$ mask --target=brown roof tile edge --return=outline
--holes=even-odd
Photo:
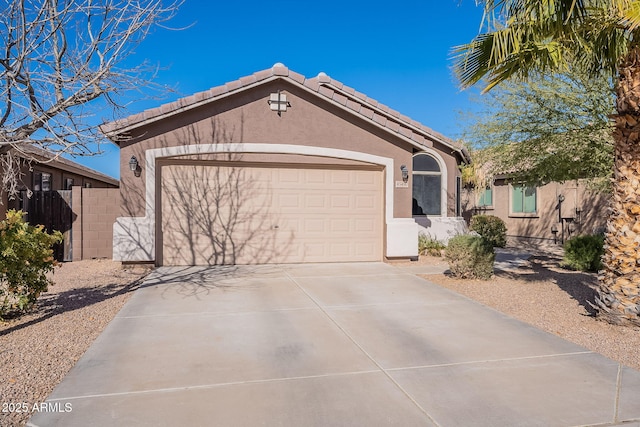
[[[290,72],[284,65],[277,63],[270,69],[262,70],[234,81],[223,84],[198,93],[181,98],[175,101],[160,105],[112,122],[105,123],[100,126],[101,131],[107,135],[117,135],[119,130],[137,125],[161,116],[173,115],[183,109],[208,102],[228,93],[240,90],[273,77],[287,77],[294,81],[298,82],[302,78],[300,84],[304,84],[305,77],[297,73]]]
[[[25,145],[20,146],[19,148],[13,148],[19,153],[28,156],[32,156],[34,160],[70,172],[80,174],[95,180],[104,182],[112,185],[119,186],[119,180],[95,170],[58,155],[56,155],[48,151],[32,145]]]
[[[356,109],[351,104],[350,109],[360,112],[364,116],[381,124],[381,119],[376,120],[371,113],[372,110],[380,116],[384,116],[388,119],[383,126],[394,132],[398,133],[423,145],[423,139],[435,140],[458,151],[465,157],[463,147],[458,143],[426,126],[419,122],[410,118],[367,96],[357,92],[352,92],[352,89],[347,87],[323,74],[315,79],[309,79],[305,85],[308,86],[315,84],[320,87],[317,91],[328,98],[335,99],[336,95],[333,92],[347,97],[349,101],[355,102],[361,105],[361,109]],[[331,91],[326,90],[321,88],[329,88]]]
[[[304,87],[343,107],[346,105],[351,112],[386,128],[390,131],[421,145],[430,146],[435,140],[455,150],[465,157],[465,151],[462,146],[449,138],[414,120],[394,110],[330,77],[322,71],[317,77],[308,79],[301,75],[290,70],[281,63],[276,63],[272,68],[255,72],[251,75],[224,84],[133,115],[119,120],[101,125],[101,130],[107,135],[117,136],[124,129],[133,128],[146,122],[179,113],[180,111],[213,101],[220,97],[260,83],[267,79],[278,78],[286,79]],[[430,141],[431,144],[425,144],[425,140]]]

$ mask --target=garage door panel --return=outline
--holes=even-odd
[[[322,236],[324,234],[328,231],[325,226],[325,220],[320,218],[305,218],[303,221],[303,230],[302,230],[304,234],[310,237],[314,235],[318,235]]]
[[[324,210],[329,207],[327,200],[327,194],[309,194],[304,196],[304,209],[315,209]]]
[[[342,170],[338,170],[333,173],[330,178],[332,184],[337,185],[348,185],[352,184],[353,179],[353,175],[350,171]]]
[[[348,194],[335,194],[330,196],[330,209],[349,209],[353,208],[351,203],[352,199]]]
[[[354,219],[352,222],[355,233],[374,233],[377,227],[376,222],[368,218],[361,218],[359,219]]]
[[[362,194],[355,197],[355,209],[369,210],[376,207],[376,196],[373,194]]]
[[[299,194],[275,194],[272,198],[274,205],[278,207],[278,211],[283,212],[289,211],[294,212],[301,209],[301,202]]]
[[[326,170],[314,169],[310,169],[303,172],[304,177],[303,182],[307,185],[313,186],[316,185],[326,185],[328,182],[329,175]]]
[[[379,261],[382,256],[382,173],[378,171],[280,168],[237,168],[197,165],[172,165],[161,168],[161,219],[162,263],[166,265],[247,264],[254,263],[368,261]]]
[[[354,242],[354,249],[355,255],[363,260],[367,258],[373,257],[375,255],[374,250],[374,240],[358,242]]]
[[[346,242],[337,242],[335,243],[331,243],[330,246],[330,250],[332,255],[335,256],[346,256],[344,257],[350,256],[351,252],[351,244],[350,244]]]
[[[352,221],[348,219],[328,219],[329,223],[330,229],[332,233],[348,233],[352,231]]]
[[[363,173],[359,173],[361,174],[356,174],[354,175],[355,179],[355,182],[358,187],[368,187],[373,184],[374,184],[376,179],[374,175]]]

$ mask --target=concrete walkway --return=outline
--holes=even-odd
[[[50,412],[37,413],[30,421],[30,426],[523,426],[556,426],[615,425],[640,426],[640,373],[573,344],[529,326],[426,281],[395,266],[380,263],[338,264],[209,268],[160,268],[153,273],[49,397]]]

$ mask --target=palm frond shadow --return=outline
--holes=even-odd
[[[496,270],[496,276],[533,283],[548,280],[552,281],[563,291],[585,308],[589,316],[595,317],[596,311],[593,306],[597,293],[597,273],[580,272],[562,269],[559,265],[562,258],[551,255],[534,255],[529,260],[529,266],[515,271],[508,271]]]

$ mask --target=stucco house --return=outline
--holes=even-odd
[[[54,245],[54,257],[59,261],[68,261],[92,258],[110,258],[112,254],[112,225],[115,220],[118,200],[115,196],[119,195],[118,180],[48,151],[32,145],[24,144],[10,149],[10,153],[20,171],[15,194],[10,195],[5,191],[0,192],[0,215],[4,218],[8,209],[23,210],[27,221],[33,224],[43,225],[47,231],[59,230],[63,235],[63,243]]]
[[[468,160],[468,154],[452,140],[321,73],[309,79],[278,63],[273,67],[211,89],[102,126],[103,132],[121,148],[120,216],[113,227],[114,259],[126,262],[152,262],[158,265],[194,265],[363,261],[417,257],[417,237],[422,226],[435,233],[451,234],[461,224],[459,164]]]
[[[0,214],[3,218],[7,209],[21,209],[28,213],[28,195],[32,192],[64,190],[70,190],[75,186],[86,188],[118,188],[118,180],[65,158],[32,145],[20,145],[19,150],[13,149],[15,156],[22,159],[20,176],[17,189],[19,193],[19,197],[9,197],[5,191],[1,193]]]
[[[463,190],[462,207],[463,215],[468,222],[473,215],[480,214],[494,215],[502,219],[506,224],[508,237],[513,243],[528,244],[559,244],[576,235],[595,234],[603,231],[607,220],[609,195],[604,193],[592,190],[585,180],[572,180],[564,182],[553,182],[538,186],[524,184],[510,179],[508,175],[499,175],[491,184],[482,191],[467,189]]]

